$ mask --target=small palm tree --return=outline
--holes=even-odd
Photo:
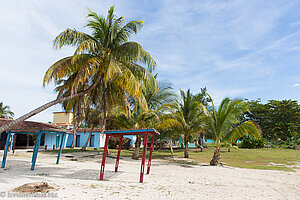
[[[205,123],[205,117],[204,113],[202,109],[202,104],[198,100],[196,96],[192,94],[189,89],[186,93],[180,89],[181,97],[181,101],[177,101],[176,103],[169,105],[173,113],[166,114],[161,118],[161,122],[158,126],[158,128],[169,130],[171,129],[175,134],[179,135],[183,135],[184,144],[185,146],[184,157],[187,158],[189,157],[189,148],[188,143],[192,138],[194,136],[202,130],[203,130]]]
[[[0,102],[0,118],[11,119],[13,119],[14,113],[10,110],[10,106],[6,106],[2,103],[4,102]]]
[[[240,99],[234,99],[226,98],[222,100],[222,101],[218,109],[215,108],[213,101],[211,101],[212,107],[208,112],[208,127],[211,131],[216,142],[216,148],[212,159],[209,164],[214,166],[218,164],[220,157],[220,152],[221,142],[226,143],[233,143],[239,138],[246,134],[250,134],[257,138],[261,137],[260,136],[260,129],[255,125],[253,121],[247,121],[241,122],[242,116],[245,112],[249,112],[249,108],[247,103]]]

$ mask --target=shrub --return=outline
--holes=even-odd
[[[240,145],[241,148],[247,148],[252,149],[261,148],[265,147],[266,143],[265,139],[262,138],[256,139],[252,136],[250,135],[246,136],[245,135]]]
[[[116,137],[110,137],[109,140],[108,147],[111,149],[118,149],[119,141],[120,143],[120,138]],[[126,150],[130,149],[131,145],[131,139],[123,137],[122,145],[122,149],[128,149]]]

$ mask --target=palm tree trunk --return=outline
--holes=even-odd
[[[93,126],[88,137],[84,145],[81,150],[84,151],[85,151],[88,144],[91,138],[94,128]]]
[[[138,160],[139,158],[139,151],[141,143],[141,137],[142,136],[138,135],[136,137],[135,147],[134,152],[132,156],[132,159],[134,159]]]
[[[52,101],[45,104],[22,116],[17,119],[12,121],[1,127],[0,128],[0,134],[5,131],[19,123],[41,112],[54,105],[58,104],[76,97],[81,96],[90,92],[95,88],[100,81],[102,76],[101,76],[100,72],[95,82],[86,90],[75,94],[73,94],[67,97],[63,97]]]
[[[75,123],[74,128],[73,134],[73,138],[71,146],[71,148],[74,148],[75,141],[76,133],[78,127],[76,126],[78,126],[77,123]]]
[[[204,147],[206,146],[205,141],[205,136],[202,132],[200,135],[200,144],[203,148]]]
[[[159,145],[159,150],[163,150],[163,140],[161,138]]]
[[[173,149],[173,143],[171,138],[170,140],[170,146],[171,154],[173,155],[174,154]]]
[[[185,147],[184,154],[184,158],[189,158],[189,149],[188,142],[188,138],[184,138],[184,143]]]
[[[220,154],[220,145],[218,141],[217,142],[217,146],[212,159],[210,162],[210,165],[213,166],[217,166],[219,164]]]
[[[102,98],[103,102],[103,118],[101,126],[102,126],[101,133],[102,134],[104,134],[104,132],[106,128],[106,95],[105,91],[106,93],[105,88],[102,95],[103,100]],[[109,153],[109,149],[107,147],[107,153]]]

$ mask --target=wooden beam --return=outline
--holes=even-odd
[[[119,161],[121,151],[122,147],[122,144],[123,136],[121,136],[120,139],[118,151],[116,163],[115,168],[115,172],[117,172],[118,171]]]
[[[151,162],[153,149],[154,147],[154,134],[151,139],[150,151],[149,156],[148,162],[147,173],[148,175],[150,172]]]
[[[142,159],[141,167],[140,176],[140,183],[143,183],[144,171],[146,157],[147,149],[147,143],[148,135],[147,132],[144,136],[143,152]]]
[[[34,170],[37,157],[38,151],[40,147],[41,137],[43,133],[40,131],[38,131],[38,134],[36,139],[34,148],[32,158],[31,170]]]
[[[103,153],[101,166],[100,173],[100,180],[103,180],[104,174],[105,165],[107,152],[108,148],[108,143],[110,135],[108,133],[106,136],[104,148]]]
[[[6,142],[4,151],[2,163],[1,168],[4,168],[6,163],[6,159],[9,146],[10,146],[10,142],[11,132],[9,131],[8,130],[7,135]]]
[[[61,154],[65,139],[66,135],[66,133],[63,133],[61,137],[60,147],[59,152],[57,158],[56,164],[59,164],[59,162]]]

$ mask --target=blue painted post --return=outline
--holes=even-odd
[[[1,168],[4,168],[6,163],[6,159],[8,150],[10,143],[9,145],[10,141],[11,133],[9,130],[7,133],[7,137],[4,151],[2,163]]]
[[[63,133],[62,138],[61,136],[61,140],[59,152],[57,158],[56,164],[59,164],[59,162],[61,154],[65,139],[66,133]]]
[[[38,151],[40,147],[41,137],[43,133],[40,131],[38,131],[37,137],[35,143],[34,149],[33,152],[32,161],[31,170],[34,170],[37,157]]]

